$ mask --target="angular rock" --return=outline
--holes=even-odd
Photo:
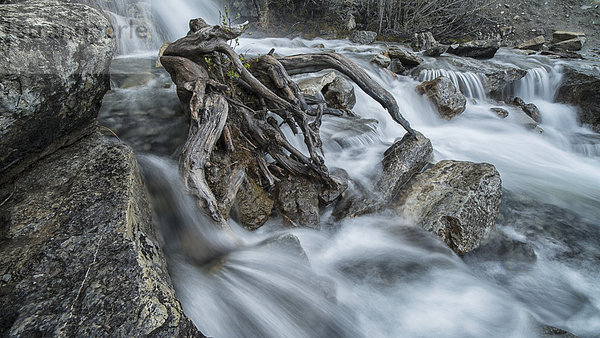
[[[525,50],[538,50],[538,51],[542,49],[545,42],[545,37],[542,35],[536,37],[529,40],[523,42],[523,43],[519,44],[517,48]]]
[[[109,87],[109,67],[115,45],[110,24],[99,11],[81,4],[63,4],[56,2],[34,1],[21,4],[0,6],[0,57],[2,64],[0,71],[0,165],[0,183],[7,181],[35,161],[61,147],[69,144],[91,132],[104,94]]]
[[[441,161],[429,169],[415,176],[401,191],[398,197],[394,202],[394,209],[400,214],[426,230],[437,235],[454,251],[459,254],[463,254],[477,248],[483,239],[493,228],[499,212],[499,207],[502,194],[500,175],[492,164],[450,161]]]
[[[498,116],[503,119],[507,117],[508,117],[509,113],[506,109],[501,108],[497,107],[492,107],[490,110],[496,114]]]
[[[573,39],[567,40],[556,43],[550,46],[550,50],[555,51],[578,51],[582,49],[585,42],[585,39],[579,38],[575,38]]]
[[[563,73],[563,79],[556,95],[556,101],[570,104],[580,107],[578,118],[581,123],[591,125],[596,131],[600,132],[600,71],[596,67],[590,66],[586,67],[582,66],[578,67],[574,66],[565,66]]]
[[[553,51],[547,50],[549,51],[543,51],[539,54],[557,58],[576,59],[584,59],[584,57],[580,54],[575,52],[569,51],[563,51],[557,50]]]
[[[302,226],[314,228],[319,228],[320,215],[319,214],[319,195],[321,188],[321,184],[317,183],[310,179],[298,176],[299,177],[290,177],[283,179],[276,184],[275,203],[281,214],[285,223],[289,226],[295,227]]]
[[[374,63],[383,68],[386,68],[390,66],[391,60],[390,58],[385,55],[381,53],[380,53],[371,59],[371,62]]]
[[[585,33],[581,32],[558,31],[557,31],[554,31],[553,34],[552,43],[557,43],[573,39],[585,39]]]
[[[411,68],[420,65],[424,61],[421,57],[410,51],[402,48],[398,46],[391,46],[388,52],[391,59],[397,59],[401,62],[404,67]]]
[[[356,96],[354,90],[354,86],[350,82],[343,78],[338,76],[331,82],[323,87],[322,91],[321,91],[329,107],[337,109],[350,110],[353,108],[356,103]]]
[[[527,104],[520,98],[519,97],[515,97],[513,101],[513,103],[522,109],[525,114],[532,118],[535,122],[540,123],[541,121],[541,115],[539,109],[535,105],[531,103]]]
[[[0,334],[6,336],[202,336],[189,319],[185,316],[177,299],[167,270],[167,264],[156,236],[144,188],[133,152],[128,146],[108,142],[101,135],[93,134],[38,161],[35,167],[25,172],[11,183],[0,187],[0,196],[10,196],[0,207],[0,275],[11,275],[10,279],[0,282],[1,296]]]
[[[447,52],[453,54],[461,56],[476,58],[481,59],[488,59],[493,57],[500,46],[498,41],[492,40],[476,40],[456,45],[452,45],[448,48]]]
[[[430,81],[426,81],[420,84],[416,88],[420,94],[426,94],[433,103],[436,106],[441,117],[447,120],[449,120],[465,111],[466,105],[466,99],[462,93],[456,88],[451,80],[444,76],[440,76]]]
[[[448,50],[448,46],[444,45],[438,45],[434,47],[432,47],[424,51],[423,54],[424,56],[435,57],[439,56],[446,52]]]
[[[374,42],[377,36],[377,33],[372,31],[357,31],[351,35],[349,39],[351,40],[349,41],[359,44],[368,45]]]
[[[438,43],[433,36],[431,32],[423,32],[419,33],[415,33],[411,40],[411,46],[416,53],[423,50],[428,50],[437,47]]]
[[[304,95],[316,96],[322,91],[323,87],[332,82],[338,77],[333,71],[326,73],[322,75],[306,78],[296,81],[299,87],[302,91]]]
[[[383,171],[375,186],[376,191],[381,194],[384,200],[388,200],[395,196],[399,191],[411,178],[422,170],[433,158],[433,148],[429,139],[424,136],[420,132],[416,132],[416,138],[407,134],[400,140],[396,142],[384,152],[384,157],[382,161]]]

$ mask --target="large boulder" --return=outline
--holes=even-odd
[[[399,196],[394,202],[394,208],[400,214],[426,230],[437,235],[454,251],[459,254],[463,254],[477,248],[485,237],[493,228],[499,212],[499,207],[502,193],[500,175],[493,165],[484,163],[459,162],[455,161],[440,161],[431,168],[415,176],[400,192]]]
[[[457,55],[481,59],[488,59],[493,57],[500,46],[499,41],[491,40],[477,40],[455,45],[451,45],[446,52]]]
[[[377,37],[377,33],[372,31],[356,31],[349,37],[350,41],[359,44],[367,45],[373,43]]]
[[[3,277],[0,282],[1,296],[0,335],[8,336],[200,336],[201,334],[184,314],[175,294],[167,269],[167,264],[156,236],[144,188],[133,152],[128,146],[109,142],[99,135],[93,134],[68,147],[63,148],[37,162],[35,167],[22,174],[11,183],[0,187],[0,198],[4,201],[0,206],[0,273]]]
[[[449,78],[441,76],[432,80],[423,82],[416,87],[417,91],[421,94],[425,94],[432,102],[436,106],[441,117],[447,120],[449,120],[463,112],[466,107],[466,99],[462,93],[457,89]]]
[[[37,160],[59,148],[72,143],[92,130],[104,94],[109,87],[109,67],[115,45],[110,24],[99,11],[81,4],[67,4],[49,1],[33,1],[22,4],[0,6],[0,57],[2,64],[0,71],[0,165],[0,183],[6,181]]]
[[[563,80],[556,94],[556,99],[558,102],[567,103],[578,106],[580,110],[578,117],[581,123],[591,125],[595,130],[600,132],[600,70],[592,66],[585,66],[565,66],[563,74]]]
[[[335,80],[338,76],[332,71],[319,75],[300,79],[296,81],[300,89],[304,95],[317,96],[323,89],[327,85]]]

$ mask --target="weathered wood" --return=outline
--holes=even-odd
[[[366,72],[353,62],[347,58],[339,54],[328,52],[321,52],[323,53],[305,54],[278,58],[279,61],[285,68],[290,75],[315,72],[327,69],[334,69],[349,77],[364,91],[382,105],[396,122],[402,125],[409,134],[415,136],[415,132],[410,126],[409,122],[401,115],[399,108],[393,96],[370,77]]]

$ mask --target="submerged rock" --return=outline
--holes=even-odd
[[[430,81],[426,81],[418,85],[416,88],[419,93],[427,95],[437,108],[440,115],[444,119],[449,120],[454,117],[461,114],[466,109],[466,99],[462,93],[457,89],[449,78],[441,76]]]
[[[489,109],[493,112],[498,116],[503,119],[507,117],[508,117],[509,113],[507,110],[499,107],[493,107]]]
[[[374,42],[377,36],[377,33],[372,31],[357,31],[351,35],[349,39],[351,40],[349,41],[359,44],[368,45]]]
[[[0,174],[0,183],[6,181],[37,160],[91,132],[104,94],[109,89],[109,67],[115,45],[110,24],[100,12],[85,5],[42,1],[35,1],[22,4],[0,6],[0,57],[2,64],[0,71]]]
[[[0,196],[10,196],[0,207],[0,275],[11,275],[0,284],[3,295],[0,299],[1,310],[0,333],[4,336],[202,336],[184,314],[176,297],[153,225],[144,189],[133,152],[128,146],[108,142],[101,135],[93,134],[36,162],[36,167],[21,175],[12,183],[0,187]]]
[[[469,57],[482,59],[486,59],[493,58],[500,45],[498,41],[492,40],[474,40],[476,41],[471,41],[457,45],[452,45],[448,48],[447,52],[456,55]]]
[[[582,67],[566,66],[564,69],[562,82],[556,94],[556,101],[564,103],[568,103],[579,107],[580,111],[578,117],[580,122],[592,126],[596,131],[600,132],[600,69],[592,67]]]
[[[415,176],[400,192],[398,197],[393,204],[396,211],[424,229],[437,235],[454,251],[459,254],[463,254],[477,248],[483,239],[493,228],[499,212],[499,207],[502,193],[500,175],[493,165],[485,163],[479,163],[448,161],[441,161],[429,169]]]

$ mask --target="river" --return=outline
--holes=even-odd
[[[350,57],[395,96],[404,117],[433,143],[435,162],[446,159],[492,163],[502,176],[504,194],[496,231],[481,248],[460,258],[440,241],[404,220],[384,213],[345,220],[333,227],[329,209],[321,218],[323,231],[285,228],[276,218],[255,232],[247,232],[233,221],[229,222],[241,242],[233,246],[227,236],[212,228],[185,194],[181,193],[175,159],[171,158],[186,135],[185,119],[178,114],[174,87],[163,70],[153,68],[158,43],[152,43],[151,47],[124,41],[113,65],[113,71],[133,77],[149,73],[152,80],[126,88],[113,80],[113,89],[106,97],[99,119],[136,149],[153,196],[155,217],[163,232],[173,283],[186,313],[204,334],[217,337],[528,337],[543,336],[543,325],[561,328],[583,337],[600,337],[600,136],[576,123],[577,108],[554,102],[554,94],[561,80],[563,61],[519,54],[502,48],[492,61],[524,68],[529,72],[513,89],[511,93],[537,105],[541,111],[543,133],[524,127],[516,109],[485,97],[478,74],[446,71],[468,98],[466,112],[450,121],[440,119],[434,107],[414,90],[419,81],[406,76],[395,77],[369,62],[370,57],[382,51],[383,45],[359,46],[344,40],[316,40],[242,37],[236,50],[249,56],[265,54],[273,47],[280,56],[309,52],[324,48]],[[340,143],[324,136],[335,134],[336,118],[325,118],[321,129],[327,166],[344,168],[351,177],[370,187],[373,171],[386,149],[405,132],[378,103],[356,87],[357,104],[353,110],[362,117],[380,121],[372,131]],[[219,7],[211,3],[180,0],[170,2],[168,11],[163,3],[152,3],[157,23],[156,34],[166,40],[185,35],[188,18],[199,16],[214,19]],[[205,250],[227,249],[221,258],[201,267],[181,258],[182,243],[169,243],[170,232],[179,223],[191,224]],[[510,115],[504,120],[489,111],[491,107],[504,107]],[[444,63],[450,56],[425,59],[429,63]],[[439,75],[423,72],[420,79]]]

